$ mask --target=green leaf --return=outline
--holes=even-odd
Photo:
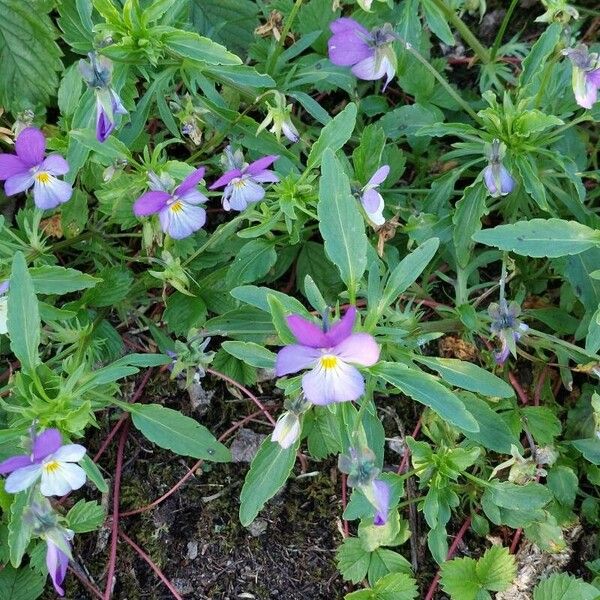
[[[585,457],[583,458],[596,465],[600,465],[600,439],[593,437],[595,438],[575,440],[570,443]]]
[[[430,238],[409,254],[398,264],[390,274],[384,289],[380,304],[381,308],[387,307],[398,299],[398,298],[410,285],[416,281],[433,258],[439,246],[439,238]]]
[[[103,269],[98,274],[102,281],[97,284],[94,288],[87,291],[82,298],[83,303],[90,306],[101,307],[114,306],[126,298],[133,283],[133,275],[130,270],[125,267],[116,266]]]
[[[230,341],[226,341],[221,345],[228,353],[242,361],[254,367],[266,369],[273,369],[275,365],[276,355],[262,346],[252,342]]]
[[[541,445],[549,445],[554,443],[554,439],[560,435],[562,427],[560,421],[553,411],[549,407],[532,406],[522,407],[521,412],[524,417],[524,421],[527,428],[537,443]]]
[[[82,90],[83,80],[78,68],[78,64],[74,63],[66,69],[58,90],[58,104],[62,117],[69,117],[74,114],[80,101]]]
[[[504,250],[511,251],[524,256],[553,258],[568,255],[578,254],[595,246],[600,246],[600,233],[577,222],[551,218],[553,219],[533,219],[529,221],[520,221],[513,224],[502,225],[476,233],[473,237],[475,241]]]
[[[285,483],[291,472],[294,465],[300,441],[285,449],[267,437],[263,442],[252,462],[244,483],[240,497],[240,504],[239,515],[241,524],[246,527],[251,524],[267,501],[273,497]]]
[[[253,239],[242,246],[235,258],[228,271],[226,278],[226,284],[229,288],[234,285],[241,285],[254,282],[264,277],[276,263],[277,259],[277,254],[273,244],[267,240],[259,239]]]
[[[566,506],[572,507],[576,497],[579,485],[578,477],[572,469],[566,466],[558,465],[551,468],[547,476],[547,483],[548,487],[552,492],[557,501]]]
[[[57,266],[45,265],[40,267],[34,267],[29,269],[29,273],[33,282],[35,293],[40,294],[65,294],[80,290],[94,287],[101,280],[90,275],[86,274],[74,269]]]
[[[32,373],[40,362],[38,351],[41,325],[38,302],[35,293],[32,279],[27,269],[27,265],[23,255],[20,251],[15,253],[13,261],[8,296],[8,327],[11,350],[20,362],[23,370]]]
[[[346,538],[338,549],[336,554],[337,566],[344,580],[358,583],[366,577],[371,558],[370,557],[371,553],[367,551],[363,548],[360,538]]]
[[[431,408],[443,419],[464,431],[475,432],[479,429],[477,422],[467,410],[462,402],[447,388],[430,375],[407,367],[399,363],[382,362],[373,368],[372,372],[415,400]]]
[[[48,4],[46,10],[40,3],[29,0],[0,0],[0,54],[2,66],[0,70],[0,105],[16,114],[17,111],[32,107],[38,103],[46,104],[55,93],[58,86],[57,72],[62,70],[61,52],[55,41],[56,31],[47,12],[52,6]]]
[[[408,575],[412,575],[412,570],[410,562],[403,556],[397,552],[384,548],[379,548],[371,553],[369,568],[367,574],[370,585],[374,585],[383,577],[390,573],[404,573]]]
[[[487,211],[487,207],[486,202],[488,193],[484,185],[478,181],[465,189],[464,195],[456,204],[456,209],[452,218],[454,226],[453,231],[453,239],[458,263],[463,269],[468,265],[474,243],[472,236],[481,230],[481,220],[483,216]]]
[[[538,174],[538,167],[533,158],[529,155],[515,157],[514,161],[521,175],[524,187],[527,192],[534,200],[541,210],[545,211],[549,211],[549,206],[547,201],[545,188]]]
[[[108,485],[104,479],[100,470],[90,457],[86,454],[80,464],[86,473],[88,480],[95,485],[95,486],[100,493],[104,494],[108,492]]]
[[[509,384],[492,373],[472,363],[456,359],[419,356],[414,356],[415,360],[436,371],[448,384],[487,396],[505,398],[514,397],[514,390]]]
[[[509,553],[509,549],[498,546],[493,546],[486,551],[481,559],[476,560],[469,558],[458,558],[444,563],[441,568],[441,583],[444,591],[450,594],[452,600],[475,600],[492,599],[488,591],[503,591],[509,587],[516,575],[515,557]]]
[[[10,510],[10,521],[8,525],[8,543],[11,563],[16,569],[20,566],[25,552],[30,542],[32,535],[32,525],[29,520],[25,518],[25,513],[29,506],[30,500],[28,491],[24,491],[14,495]]]
[[[327,407],[314,406],[312,410],[308,411],[305,415],[304,426],[308,432],[307,442],[310,455],[314,458],[320,460],[330,455],[341,453],[343,449],[342,434],[340,430],[340,422],[336,415]]]
[[[364,227],[364,221],[359,211],[357,203],[351,192],[348,177],[344,172],[340,163],[331,150],[326,149],[323,159],[322,175],[319,188],[319,202],[317,208],[320,231],[325,243],[325,250],[330,260],[338,267],[342,279],[349,289],[351,296],[357,291],[358,285],[366,267],[368,243]]]
[[[563,26],[557,22],[550,25],[540,36],[529,53],[522,62],[522,72],[520,78],[520,84],[523,88],[528,85],[533,84],[532,89],[528,90],[531,95],[536,93],[543,70],[544,65],[554,50],[561,37]]]
[[[16,569],[9,565],[5,565],[0,572],[0,600],[36,600],[43,592],[46,579],[45,575],[35,570],[25,567],[20,569]]]
[[[86,148],[94,152],[106,160],[103,163],[107,165],[119,160],[128,160],[132,157],[128,146],[114,136],[110,136],[105,142],[99,142],[96,138],[95,130],[89,129],[74,129],[69,132],[70,137],[79,142]]]
[[[168,296],[166,303],[166,308],[163,314],[163,318],[167,324],[168,330],[173,333],[179,336],[185,336],[191,328],[198,328],[205,324],[207,313],[207,309],[206,305],[202,299],[196,296],[190,296],[177,291]]]
[[[104,520],[105,516],[104,508],[94,501],[86,501],[82,499],[77,502],[69,511],[66,516],[68,527],[76,533],[84,533],[93,531],[100,527]]]
[[[212,65],[237,65],[242,64],[241,59],[237,56],[229,51],[223,46],[214,42],[208,38],[201,36],[194,32],[186,31],[175,29],[171,29],[163,38],[164,44],[174,53],[183,58],[198,61]]]
[[[182,455],[214,462],[229,462],[231,458],[229,449],[215,439],[211,432],[192,418],[186,416],[175,410],[169,409],[157,404],[125,404],[121,403],[121,407],[129,411],[132,415],[132,419],[135,426],[146,438],[161,447]]]
[[[532,511],[543,507],[552,499],[552,495],[546,487],[538,483],[534,482],[521,486],[508,482],[493,481],[486,491],[490,494],[493,501],[497,506],[510,509],[524,511]]]
[[[556,573],[542,580],[535,588],[533,592],[533,600],[596,600],[600,596],[600,592],[596,587],[585,582],[584,581],[566,573]]]
[[[357,109],[355,103],[349,103],[345,108],[328,123],[322,129],[319,137],[312,147],[307,162],[307,170],[310,170],[320,165],[327,149],[334,155],[349,140],[354,130],[356,119]]]
[[[409,575],[405,573],[390,573],[378,581],[373,588],[366,590],[361,590],[351,593],[346,596],[346,600],[413,600],[418,597],[418,592],[415,580]]]
[[[430,29],[441,41],[450,46],[454,46],[456,43],[454,36],[443,14],[441,11],[432,0],[420,0],[427,23]]]
[[[259,23],[258,18],[259,7],[253,0],[220,0],[216,2],[206,2],[206,0],[192,0],[191,9],[191,20],[198,32],[216,42],[224,45],[238,53],[246,52],[251,44],[255,41],[254,30]]]
[[[266,312],[270,312],[270,307],[268,299],[270,295],[275,296],[283,306],[286,312],[293,313],[297,313],[303,316],[309,317],[310,315],[304,306],[295,298],[281,292],[264,287],[247,285],[236,287],[230,292],[233,297],[239,300]]]

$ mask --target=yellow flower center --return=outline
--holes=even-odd
[[[43,465],[43,467],[44,471],[48,474],[52,474],[59,470],[60,468],[60,464],[57,460],[53,460]]]
[[[244,180],[242,179],[237,179],[239,180],[235,180],[232,182],[234,187],[238,189],[243,188],[246,184]]]
[[[34,177],[38,182],[42,184],[46,184],[50,182],[50,177],[49,173],[45,172],[39,172],[34,175]]]
[[[320,362],[321,362],[321,366],[325,369],[332,369],[336,367],[338,363],[338,358],[335,356],[330,355],[326,355],[321,357]]]
[[[179,213],[183,211],[183,204],[182,202],[178,200],[171,205],[171,210],[175,213]]]

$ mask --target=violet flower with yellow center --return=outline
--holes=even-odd
[[[365,384],[364,377],[354,365],[370,367],[378,361],[380,349],[372,336],[366,333],[352,333],[356,317],[356,307],[350,307],[342,318],[329,329],[325,325],[322,329],[314,323],[298,315],[287,316],[287,324],[299,343],[286,346],[278,352],[276,364],[276,375],[281,376],[311,368],[302,378],[302,389],[307,400],[314,404],[323,405],[340,402],[357,400],[364,392]]]

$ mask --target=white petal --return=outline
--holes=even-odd
[[[60,447],[56,452],[52,454],[51,459],[56,460],[60,462],[78,462],[84,457],[86,453],[86,449],[82,445],[76,444],[70,444]]]
[[[5,491],[12,494],[22,491],[30,487],[40,476],[42,470],[41,465],[37,464],[18,469],[9,475],[5,483]]]
[[[330,404],[334,402],[353,401],[359,398],[364,391],[364,379],[360,372],[354,367],[339,360],[334,368],[323,368],[320,363],[312,370],[304,375],[302,379],[302,387],[306,397],[311,403],[322,405]]]
[[[50,472],[43,470],[42,475],[40,489],[41,493],[45,496],[61,496],[70,492],[70,491],[80,489],[85,483],[86,479],[86,475],[84,470],[76,464],[68,463],[60,463],[59,467],[55,470]]]
[[[71,184],[58,179],[52,175],[48,175],[49,179],[47,183],[42,183],[35,179],[33,194],[34,200],[37,207],[43,209],[51,209],[69,200],[72,194],[72,188]]]
[[[0,334],[8,334],[7,323],[7,297],[0,297]]]

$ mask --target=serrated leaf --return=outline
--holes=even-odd
[[[0,62],[2,66],[0,70],[0,106],[15,112],[39,103],[46,104],[59,86],[57,72],[63,68],[60,58],[61,52],[55,41],[56,31],[48,15],[41,5],[31,0],[0,0]]]
[[[70,509],[66,516],[68,527],[77,533],[84,533],[96,530],[102,523],[105,517],[104,509],[96,501],[90,501],[80,500]]]
[[[361,540],[357,538],[346,538],[338,549],[336,556],[337,566],[344,580],[358,583],[364,579],[367,574],[370,562],[370,553],[363,548]]]
[[[577,476],[573,469],[562,465],[558,465],[551,468],[548,473],[547,478],[547,483],[548,487],[552,492],[557,501],[566,506],[572,506],[576,497],[579,485],[579,481]]]
[[[46,579],[45,575],[32,569],[27,567],[16,569],[9,565],[5,565],[0,572],[0,600],[36,600],[43,592]]]
[[[249,470],[246,476],[240,497],[239,517],[242,525],[246,527],[251,524],[267,501],[271,499],[285,483],[291,472],[294,465],[300,440],[285,450],[278,443],[272,442],[269,435],[263,442],[252,462]]]
[[[319,202],[317,208],[319,223],[319,228],[324,240],[326,253],[329,258],[338,268],[342,279],[352,293],[356,292],[361,278],[366,268],[368,243],[365,231],[364,220],[359,211],[357,203],[351,193],[348,177],[344,172],[340,163],[331,150],[327,149],[324,154],[321,180],[319,188]]]
[[[184,456],[189,456],[215,462],[229,462],[231,458],[229,449],[215,439],[211,432],[195,420],[182,414],[178,411],[155,404],[136,404],[122,404],[120,405],[131,413],[134,425],[147,439],[161,447],[167,449]]]
[[[418,591],[415,580],[409,575],[405,573],[390,573],[378,581],[373,588],[366,590],[361,590],[351,593],[346,596],[346,600],[414,600],[418,595]]]
[[[502,225],[476,233],[473,237],[475,241],[504,250],[511,251],[524,256],[553,258],[581,253],[595,246],[600,246],[600,232],[574,221],[569,221],[551,218],[553,219],[535,219]]]
[[[542,580],[536,587],[533,592],[533,600],[596,600],[600,594],[599,590],[595,587],[571,575],[564,573],[556,573]]]
[[[65,294],[84,289],[91,288],[101,281],[100,279],[71,268],[66,268],[59,266],[46,265],[39,267],[33,267],[29,269],[29,273],[33,282],[35,293],[52,295],[53,294]]]
[[[27,269],[27,265],[23,255],[20,251],[15,253],[13,261],[8,296],[8,328],[11,349],[16,357],[20,361],[22,369],[30,373],[34,371],[39,362],[38,348],[40,343],[40,334],[41,324],[38,301],[35,295],[33,281]]]

